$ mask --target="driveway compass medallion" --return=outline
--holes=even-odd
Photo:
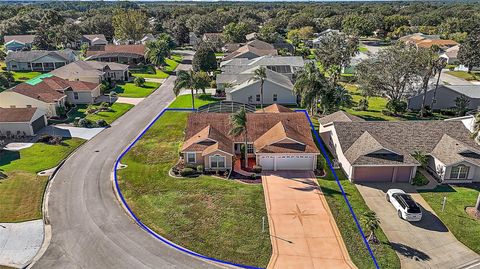
[[[298,205],[297,203],[296,205],[296,209],[290,213],[285,214],[285,215],[289,215],[293,216],[293,219],[298,219],[300,222],[303,227],[303,219],[306,217],[310,216],[314,216],[316,214],[312,214],[306,213],[306,210],[301,210]]]

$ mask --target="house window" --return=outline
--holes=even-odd
[[[254,153],[254,149],[253,144],[247,144],[247,151],[249,154],[253,154]]]
[[[260,102],[260,95],[258,95],[260,94],[256,95],[256,101],[259,102]]]
[[[10,108],[16,108],[16,105],[10,105]]]
[[[463,165],[460,165],[452,167],[450,174],[450,178],[453,179],[467,179],[470,167]]]
[[[273,94],[273,102],[277,102],[278,98],[278,95],[277,94]]]
[[[32,105],[26,105],[26,108],[32,108]]]
[[[196,154],[192,152],[193,153],[189,153],[185,154],[187,155],[187,163],[196,163]]]
[[[253,98],[254,97],[250,96],[248,98],[248,103],[252,103],[253,102]]]
[[[76,92],[74,92],[73,95],[74,95],[74,99],[77,100],[79,99],[79,94]]]
[[[224,168],[225,166],[225,156],[215,155],[210,157],[210,167],[213,168]]]

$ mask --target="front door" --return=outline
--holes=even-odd
[[[240,154],[241,153],[241,149],[242,143],[235,143],[234,145],[234,149],[236,154]]]

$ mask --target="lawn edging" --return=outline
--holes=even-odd
[[[117,158],[115,162],[111,176],[112,183],[112,187],[116,196],[122,207],[130,217],[134,220],[137,225],[158,240],[167,245],[179,251],[203,261],[210,263],[249,269],[261,269],[258,267],[244,265],[217,259],[200,254],[176,244],[160,235],[147,226],[137,217],[128,204],[122,193],[118,182],[117,171],[117,167],[119,166],[122,159],[131,149],[144,135],[152,126],[158,120],[162,117],[164,113],[168,111],[179,112],[189,112],[196,111],[196,109],[186,108],[170,108],[166,107],[153,119]]]
[[[357,216],[356,216],[343,188],[334,169],[326,151],[320,138],[318,132],[315,128],[307,111],[299,109],[294,111],[301,113],[304,113],[316,138],[317,142],[320,147],[321,151],[325,157],[326,163],[327,161],[328,166],[332,173],[346,203],[348,207],[356,225],[361,236],[367,248],[376,268],[381,269],[380,268],[371,248],[367,240],[359,222]]]

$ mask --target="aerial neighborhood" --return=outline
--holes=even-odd
[[[0,268],[266,268],[271,269],[360,268],[443,268],[480,269],[480,6],[459,2],[333,2],[317,3],[221,2],[217,3],[187,2],[173,5],[161,2],[46,1],[21,4],[7,1],[0,6]]]

